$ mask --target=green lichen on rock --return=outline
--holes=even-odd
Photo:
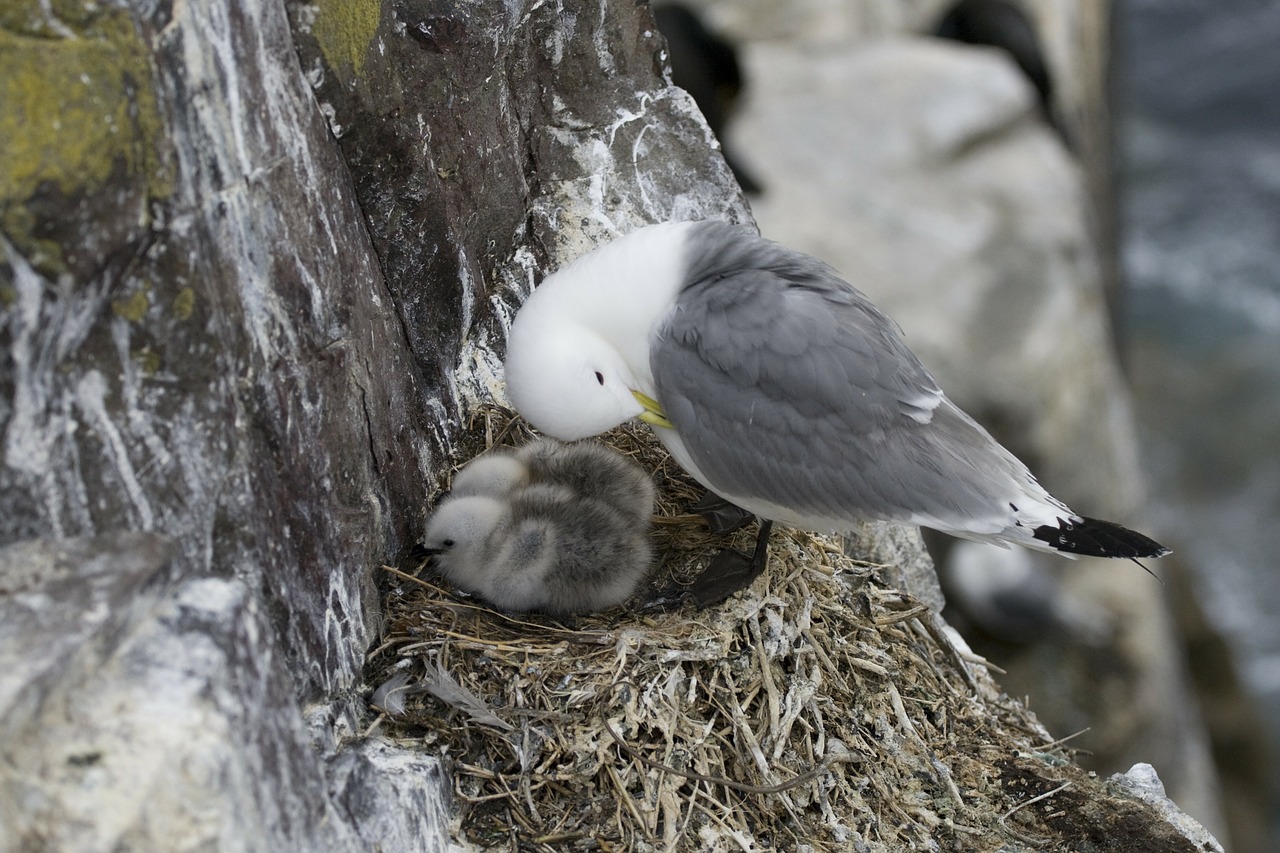
[[[146,291],[142,290],[134,293],[129,297],[112,301],[112,310],[116,315],[134,323],[141,322],[150,307],[150,300]]]
[[[34,236],[36,220],[30,211],[20,203],[10,204],[6,198],[0,195],[0,232],[8,235],[21,250],[31,266],[46,272],[58,273],[63,271],[62,247],[54,240]]]
[[[144,347],[132,351],[131,355],[143,373],[148,376],[153,376],[159,372],[163,366],[163,360],[161,355],[157,352],[149,347]]]
[[[24,3],[19,1],[0,4],[0,28],[11,32],[49,38],[65,37],[69,32],[78,34],[91,23],[100,10],[98,4],[90,0],[50,0]]]
[[[32,219],[19,210],[40,188],[51,188],[68,198],[99,191],[123,172],[126,180],[144,188],[147,198],[164,198],[171,190],[172,177],[158,153],[162,126],[153,85],[150,51],[128,10],[79,6],[77,15],[50,17],[34,2],[8,7],[0,18],[0,140],[0,225],[26,253],[35,250]]]
[[[195,294],[194,289],[188,286],[181,289],[175,297],[172,304],[173,315],[180,321],[186,321],[191,317],[194,311],[195,301]]]
[[[369,46],[377,31],[381,15],[381,0],[320,0],[312,29],[313,34],[328,65],[340,74],[359,73],[362,69]]]

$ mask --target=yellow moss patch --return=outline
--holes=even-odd
[[[161,355],[157,352],[149,347],[144,347],[134,351],[132,354],[134,359],[138,364],[143,373],[149,376],[158,373],[163,365],[163,361]]]
[[[184,287],[179,292],[174,299],[172,308],[174,315],[178,320],[183,321],[188,320],[194,312],[195,298],[194,290],[190,287]]]
[[[332,69],[360,73],[370,44],[376,34],[381,14],[381,0],[322,0],[318,4],[319,10],[313,26],[313,33],[328,64]]]
[[[167,195],[171,180],[157,160],[155,142],[160,126],[148,51],[127,11],[104,10],[75,38],[35,38],[0,30],[0,140],[0,205],[24,202],[42,182],[52,182],[68,195],[80,189],[93,189],[105,183],[117,161],[123,161],[129,175],[144,175],[152,198]]]
[[[125,299],[112,300],[112,309],[115,314],[133,323],[141,322],[150,306],[150,301],[146,291],[140,291]]]
[[[31,234],[36,220],[29,210],[19,203],[6,207],[6,199],[0,196],[0,230],[11,237],[34,268],[46,271],[61,272],[65,266],[61,246],[54,240],[36,237]]]

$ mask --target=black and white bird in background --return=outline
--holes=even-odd
[[[688,92],[700,109],[709,128],[720,143],[723,156],[743,191],[750,195],[760,194],[763,188],[733,153],[733,146],[727,139],[727,131],[746,85],[737,49],[732,41],[708,27],[693,9],[681,3],[661,3],[653,5],[655,24],[666,39],[673,83]]]
[[[424,545],[436,570],[455,585],[502,609],[522,612],[535,610],[556,614],[595,612],[620,604],[634,593],[650,569],[653,554],[647,537],[656,493],[646,472],[616,452],[590,442],[563,445],[540,439],[516,451],[496,450],[476,458],[455,476],[452,489],[427,522]]]
[[[958,0],[947,7],[933,28],[933,34],[939,38],[979,47],[989,47],[1004,51],[1034,88],[1041,116],[1060,136],[1069,148],[1074,147],[1066,126],[1057,119],[1053,78],[1033,20],[1026,9],[1011,0]]]
[[[1125,558],[1158,557],[1169,552],[1160,543],[1116,524],[1079,515],[1041,487],[1027,468],[948,398],[903,341],[896,324],[826,264],[725,222],[707,221],[650,225],[600,247],[550,275],[530,296],[510,328],[505,366],[508,395],[521,415],[545,434],[565,441],[598,434],[634,417],[647,421],[679,464],[710,490],[762,519],[762,543],[772,521],[821,532],[848,532],[858,521],[879,520],[929,527],[958,537],[1065,554]],[[747,578],[763,570],[764,551],[759,546]]]

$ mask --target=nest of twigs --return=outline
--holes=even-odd
[[[877,566],[847,557],[837,539],[781,529],[774,532],[768,571],[750,587],[717,607],[645,613],[637,604],[567,621],[497,612],[445,588],[422,566],[388,567],[387,632],[367,671],[383,734],[427,748],[451,763],[460,837],[483,847],[528,850],[811,850],[998,849],[1011,839],[1044,834],[1044,824],[1017,809],[1059,782],[1043,754],[1049,740],[1028,713],[999,695],[979,661],[955,649],[925,607],[882,582]],[[722,547],[751,548],[754,526],[726,543],[687,510],[703,491],[678,470],[645,428],[619,428],[603,440],[653,472],[660,496],[653,537],[661,561],[652,587],[690,578]],[[476,422],[477,447],[520,443],[531,437],[525,425],[499,409],[485,409]]]

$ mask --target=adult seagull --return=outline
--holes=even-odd
[[[950,400],[903,341],[896,324],[825,263],[726,223],[704,221],[651,224],[602,246],[548,276],[519,310],[510,331],[505,366],[508,394],[519,413],[543,433],[565,441],[598,434],[636,416],[650,424],[677,462],[707,488],[764,520],[751,576],[763,569],[765,539],[772,521],[821,532],[847,532],[859,520],[883,520],[923,526],[968,539],[1074,555],[1132,558],[1164,556],[1169,550],[1150,538],[1113,523],[1080,516],[1040,486],[1028,468]]]

